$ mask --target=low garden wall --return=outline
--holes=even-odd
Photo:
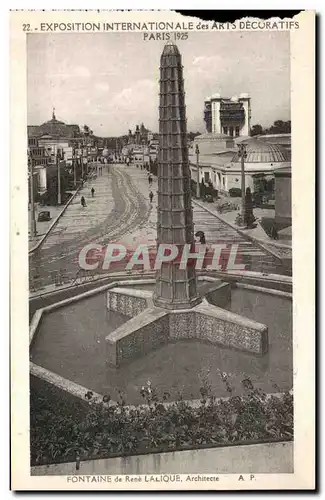
[[[109,404],[109,396],[104,396],[101,402],[92,401],[91,395],[87,392],[82,400],[46,381],[32,375],[30,381],[31,407],[31,425],[30,438],[32,466],[76,461],[163,452],[249,444],[289,441],[293,440],[293,397],[291,393],[268,395],[253,387],[249,379],[241,381],[246,389],[246,395],[216,399],[209,392],[209,388],[203,385],[201,390],[202,398],[193,405],[189,402],[180,400],[174,403],[166,403],[166,396],[157,394],[156,390],[149,384],[141,390],[144,406],[127,406],[123,399],[115,404]]]

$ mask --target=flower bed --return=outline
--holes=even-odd
[[[183,401],[180,394],[178,403],[167,403],[168,392],[159,397],[149,382],[141,391],[144,401],[144,405],[136,407],[127,406],[121,394],[120,401],[115,405],[109,405],[109,396],[104,396],[101,403],[92,402],[92,392],[87,392],[83,401],[64,395],[62,399],[57,388],[37,379],[31,379],[31,465],[38,465],[79,460],[86,460],[149,453],[218,446],[289,440],[293,440],[293,395],[286,393],[270,396],[254,388],[249,378],[242,381],[246,391],[244,396],[231,396],[226,399],[215,399],[206,384],[201,387],[201,399],[194,404]],[[233,391],[224,373],[223,379],[229,392]]]

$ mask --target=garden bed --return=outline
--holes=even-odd
[[[255,389],[249,379],[241,381],[246,391],[244,396],[231,396],[232,389],[226,374],[220,374],[229,394],[229,398],[215,399],[208,384],[204,382],[201,389],[201,399],[194,403],[183,401],[181,394],[177,402],[168,403],[169,393],[158,395],[149,382],[141,391],[144,404],[139,406],[127,406],[122,394],[116,405],[109,404],[110,396],[104,396],[101,403],[92,402],[91,393],[86,393],[84,401],[74,397],[50,384],[35,377],[31,377],[31,394],[30,403],[31,421],[30,428],[31,466],[79,460],[86,460],[209,447],[293,440],[293,396],[289,392],[275,395],[267,395],[259,389]]]
[[[273,225],[275,227],[277,232],[278,232],[290,226],[290,223],[286,223],[277,221],[275,218],[266,217],[262,217],[260,221],[260,223],[262,227],[266,234],[270,237],[272,237],[272,229]]]

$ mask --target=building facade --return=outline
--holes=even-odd
[[[214,94],[210,97],[206,97],[204,104],[204,118],[207,133],[224,134],[233,137],[246,136],[250,136],[251,104],[251,100],[249,94],[243,93],[238,96],[227,98],[221,97],[220,94]]]
[[[72,163],[73,152],[74,148],[81,148],[84,144],[85,138],[82,134],[79,126],[74,124],[70,125],[58,120],[57,119],[53,108],[52,119],[38,126],[27,126],[28,142],[35,140],[39,146],[45,149],[46,153],[50,158],[50,163],[55,163],[56,156],[59,151],[64,153],[64,159],[68,165]]]
[[[246,187],[250,187],[252,192],[256,191],[256,186],[263,179],[266,183],[274,179],[274,170],[280,168],[291,168],[291,161],[289,153],[287,150],[277,145],[266,143],[259,139],[251,138],[245,140],[247,155],[245,162],[245,181]],[[231,149],[227,150],[222,150],[213,154],[199,154],[199,174],[200,182],[203,180],[206,184],[211,182],[214,188],[225,194],[229,193],[229,190],[233,188],[241,189],[241,161],[237,151]],[[196,159],[193,154],[190,158],[191,178],[196,181],[197,175],[197,168]]]
[[[27,152],[28,158],[28,164],[29,170],[28,174],[29,192],[30,197],[30,190],[31,174],[33,170],[33,189],[35,194],[42,194],[46,192],[47,186],[47,170],[51,162],[51,157],[47,150],[44,146],[40,144],[37,138],[33,137],[28,139],[28,148]]]
[[[128,145],[133,145],[131,144],[139,145],[143,145],[143,144],[147,145],[153,138],[153,134],[150,130],[145,127],[143,123],[139,126],[137,124],[134,132],[133,134],[131,129],[129,129],[128,134]]]
[[[46,192],[48,196],[52,196],[53,200],[57,197],[53,194],[57,190],[58,162],[60,162],[61,170],[61,187],[67,184],[67,180],[72,171],[73,159],[81,156],[90,157],[91,145],[91,138],[87,138],[86,134],[82,134],[78,125],[68,125],[61,121],[57,120],[53,109],[52,119],[38,126],[27,126],[28,142],[28,154],[29,170],[28,177],[30,183],[31,173],[33,169],[33,182],[35,200],[38,195],[43,196]],[[81,160],[79,157],[78,161],[80,164]]]

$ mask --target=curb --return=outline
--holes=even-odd
[[[255,241],[258,245],[278,259],[282,260],[288,257],[284,257],[280,255],[274,250],[270,249],[268,245],[274,245],[271,243],[267,243],[262,240],[258,239],[254,239],[254,237],[251,237],[252,241]],[[277,247],[280,249],[282,248],[288,250],[290,249],[291,251],[291,260],[292,258],[292,248],[290,247]]]
[[[39,291],[31,292],[29,294],[29,300],[32,300],[44,297],[45,296],[56,294],[73,289],[77,289],[79,287],[98,284],[100,287],[100,283],[109,279],[122,279],[127,280],[133,277],[141,279],[151,279],[154,275],[154,271],[150,275],[144,273],[133,276],[125,274],[118,275],[114,273],[98,278],[99,279],[85,280],[84,282],[76,283],[73,280],[65,285],[59,286],[53,288],[53,285],[48,285],[44,288]]]
[[[292,247],[288,245],[277,243],[269,242],[265,240],[260,239],[248,234],[240,229],[235,225],[225,220],[218,214],[202,204],[196,200],[193,199],[191,200],[201,208],[207,211],[236,231],[245,238],[250,240],[260,245],[263,249],[267,251],[276,257],[280,259],[279,255],[274,252],[267,247],[267,245],[271,245],[277,248],[281,248],[289,250],[292,252]]]
[[[101,285],[101,283],[110,279],[126,280],[131,278],[131,275],[122,272],[121,274],[117,273],[113,273],[105,275],[99,275],[99,277],[95,279],[87,279],[83,282],[76,283],[72,280],[71,282],[64,284],[62,283],[60,286],[48,285],[41,289],[29,293],[29,300],[32,300],[54,295],[73,289],[77,289],[86,286],[94,285],[95,287]],[[198,274],[198,280],[202,279],[202,275],[208,281],[213,281],[216,279],[220,279],[235,278],[240,279],[244,277],[249,279],[253,279],[262,277],[275,282],[292,283],[292,277],[284,275],[268,274],[267,278],[263,273],[247,271],[243,273],[239,271],[234,272],[223,272],[219,271],[217,275],[209,276],[205,274]],[[152,279],[155,275],[155,271],[149,271],[145,273],[140,272],[132,277],[138,279]]]
[[[103,403],[103,398],[104,394],[99,393],[70,380],[35,363],[31,361],[29,363],[29,374],[48,383],[74,397],[79,399],[86,404],[85,394],[90,391],[93,393],[93,397],[91,398],[91,402],[102,404],[106,408],[110,406],[117,406],[118,404],[115,400],[110,399],[109,403]],[[202,404],[202,399],[183,399],[184,404],[194,409],[199,408]],[[150,410],[150,405],[144,403],[139,404],[128,404],[123,407],[128,411],[136,410],[137,408]],[[293,388],[287,391],[270,393],[266,393],[266,401],[273,397],[280,398],[287,392],[293,397]],[[234,396],[220,396],[213,399],[216,404],[229,401]],[[165,401],[161,403],[166,409],[176,404],[179,400],[174,400],[170,401]]]
[[[65,212],[67,208],[79,192],[81,190],[81,186],[79,186],[76,191],[71,198],[70,198],[61,211],[51,224],[47,231],[46,232],[40,240],[33,248],[28,251],[28,255],[30,255],[36,251],[44,242],[48,236],[51,231]]]

